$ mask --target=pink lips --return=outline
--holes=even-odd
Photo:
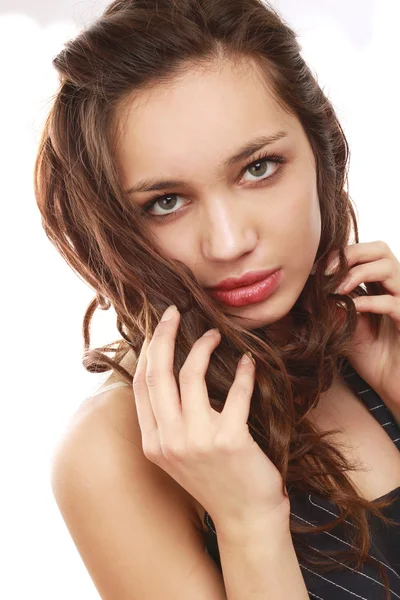
[[[282,278],[282,270],[278,269],[261,279],[254,282],[254,277],[255,273],[248,275],[248,280],[253,275],[253,283],[232,288],[232,281],[233,280],[226,280],[222,283],[231,287],[231,288],[225,289],[206,288],[206,291],[212,296],[228,305],[238,307],[259,302],[266,299],[273,293],[278,286]],[[241,277],[241,282],[245,279]]]
[[[255,271],[249,272],[242,276],[237,278],[234,277],[225,279],[218,284],[214,286],[205,289],[218,291],[221,290],[229,290],[251,284],[266,279],[270,275],[277,271],[277,269],[270,269],[272,270]]]

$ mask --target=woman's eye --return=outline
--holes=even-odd
[[[157,204],[161,210],[161,205],[163,205],[163,209],[174,209],[177,204],[176,198],[180,196],[177,194],[167,194],[169,195],[164,195],[156,197],[145,207],[145,211],[148,216],[158,219],[162,219],[174,214],[175,213],[168,213],[163,215],[161,214],[156,215],[152,215],[149,211]]]
[[[257,180],[262,180],[270,178],[274,172],[278,169],[276,160],[268,159],[263,159],[252,163],[245,168],[244,172],[248,171],[253,170]],[[274,164],[276,169],[272,169],[272,174],[268,164]]]
[[[261,157],[246,166],[242,171],[242,175],[253,169],[255,178],[250,180],[251,181],[255,182],[255,186],[265,181],[274,178],[275,174],[280,170],[278,164],[282,164],[286,162],[282,156],[275,155],[273,156],[269,156]],[[176,198],[180,198],[179,194],[163,194],[165,195],[156,196],[145,205],[144,210],[144,216],[152,219],[161,220],[175,216],[179,211],[179,209],[172,212],[165,212],[165,210],[176,209],[177,204],[180,205]],[[164,214],[153,214],[149,212],[157,205]],[[271,174],[269,164],[271,163],[275,165]]]

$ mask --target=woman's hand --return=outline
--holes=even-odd
[[[362,296],[353,299],[358,314],[358,325],[352,341],[352,348],[347,357],[352,366],[367,383],[379,394],[392,412],[399,415],[400,407],[400,263],[385,242],[377,241],[369,243],[361,243],[350,245],[345,248],[346,257],[351,267],[349,274],[335,292],[341,294],[349,294],[355,287],[364,282],[381,282],[387,291],[388,295],[370,296]],[[374,341],[365,315],[361,314],[367,312],[383,314],[384,320],[379,338]],[[329,275],[334,271],[338,263],[335,259],[339,252],[335,252],[330,256],[331,262],[325,273]]]
[[[251,436],[247,423],[254,386],[255,368],[252,362],[238,365],[236,375],[221,413],[214,410],[210,404],[205,381],[205,377],[211,354],[220,341],[220,333],[215,329],[211,335],[204,335],[196,341],[179,373],[179,389],[173,373],[175,342],[180,319],[180,313],[171,307],[170,320],[160,321],[150,342],[146,340],[142,347],[133,382],[133,386],[142,438],[143,451],[146,457],[164,470],[195,498],[211,515],[217,526],[220,521],[237,522],[255,517],[268,518],[289,522],[290,508],[289,498],[282,491],[282,476]]]

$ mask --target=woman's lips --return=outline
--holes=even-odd
[[[259,302],[269,297],[275,290],[278,286],[282,278],[282,270],[279,269],[265,279],[249,285],[235,288],[231,290],[207,290],[207,293],[224,303],[231,306],[239,307]]]

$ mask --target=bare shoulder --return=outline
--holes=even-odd
[[[102,447],[113,446],[118,455],[114,458],[119,460],[121,466],[125,464],[127,469],[132,461],[152,478],[155,488],[158,484],[165,491],[167,487],[169,492],[175,500],[177,508],[185,513],[195,527],[202,529],[198,509],[198,504],[193,497],[163,470],[146,458],[143,453],[142,446],[141,432],[136,409],[133,388],[126,386],[118,387],[102,392],[102,388],[106,388],[112,383],[124,381],[118,374],[113,373],[99,389],[97,394],[88,398],[80,405],[72,416],[64,435],[55,451],[54,461],[63,448],[69,446],[69,452],[83,444],[87,449],[98,440],[103,439]],[[135,470],[129,469],[130,477],[134,477]]]
[[[79,553],[102,599],[113,600],[152,598],[181,599],[187,598],[220,600],[226,598],[221,574],[206,551],[192,497],[164,471],[145,457],[142,451],[140,429],[136,412],[133,390],[129,387],[117,387],[90,398],[79,406],[54,452],[51,470],[51,485],[56,502]]]

